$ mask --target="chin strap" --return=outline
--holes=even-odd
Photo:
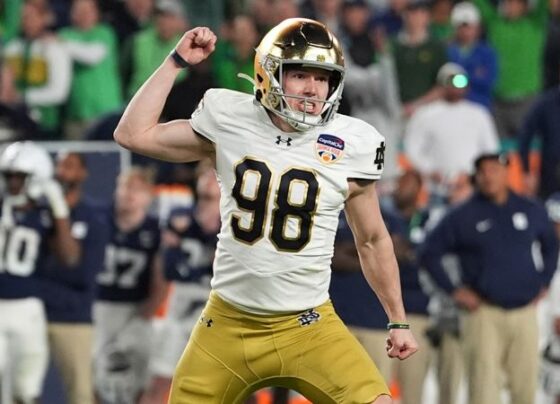
[[[246,80],[250,82],[253,86],[253,91],[255,88],[256,84],[254,79],[250,76],[244,73],[238,73],[237,76],[238,78]]]

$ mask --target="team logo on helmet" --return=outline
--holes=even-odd
[[[342,158],[345,145],[344,140],[332,135],[326,134],[322,134],[317,138],[316,147],[316,155],[319,160],[320,161],[325,164],[330,164],[340,160]]]
[[[256,100],[273,113],[280,117],[298,131],[306,131],[313,127],[325,126],[335,117],[342,95],[344,76],[344,58],[341,45],[332,32],[323,24],[313,20],[302,18],[294,18],[285,20],[270,30],[262,40],[256,50],[254,65],[254,87]],[[326,99],[318,99],[284,92],[283,73],[294,66],[304,66],[310,68],[317,68],[329,72],[329,92]],[[288,100],[303,100],[320,102],[323,106],[319,116],[301,112],[292,108]]]

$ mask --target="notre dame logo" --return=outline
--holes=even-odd
[[[376,154],[374,162],[374,165],[377,165],[377,169],[380,170],[383,168],[384,162],[385,142],[381,142],[380,146],[376,149]]]
[[[308,326],[315,322],[319,321],[321,317],[320,313],[317,312],[313,309],[309,309],[309,310],[305,312],[298,316],[298,321],[302,327]]]

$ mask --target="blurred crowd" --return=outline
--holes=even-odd
[[[178,78],[160,119],[188,118],[206,88],[221,87],[252,93],[252,83],[237,74],[253,75],[253,52],[263,33],[283,19],[298,16],[322,20],[342,41],[346,57],[345,95],[340,112],[364,119],[375,126],[387,139],[385,154],[385,180],[394,179],[402,165],[416,167],[429,182],[430,193],[441,197],[460,175],[467,173],[476,153],[500,150],[516,153],[521,168],[516,189],[545,198],[551,194],[558,184],[560,145],[553,135],[560,130],[557,89],[560,79],[560,2],[556,0],[482,0],[457,2],[452,0],[216,0],[201,2],[189,0],[11,0],[0,5],[0,140],[108,140],[128,100],[172,49],[186,28],[206,24],[219,35],[218,48],[209,61],[192,67]],[[535,169],[535,155],[541,176]]]
[[[387,318],[362,276],[351,233],[343,217],[336,238],[331,295],[338,312],[366,348],[387,380],[398,380],[403,404],[419,404],[428,368],[437,368],[439,404],[457,404],[460,381],[467,378],[470,404],[498,403],[502,388],[508,387],[512,404],[533,404],[540,380],[552,403],[560,403],[560,276],[555,276],[560,228],[560,0],[550,0],[270,0],[11,0],[0,3],[0,143],[11,144],[0,157],[4,186],[0,194],[0,311],[16,335],[33,340],[33,350],[21,353],[27,361],[14,363],[0,338],[0,402],[11,393],[26,403],[40,396],[49,351],[61,370],[69,404],[98,402],[107,403],[164,403],[172,372],[208,294],[212,260],[219,227],[219,187],[209,164],[169,164],[133,155],[134,167],[120,174],[112,202],[103,205],[88,199],[81,188],[88,174],[86,157],[76,153],[59,153],[52,163],[37,144],[17,141],[109,141],[128,100],[171,51],[187,28],[206,24],[218,34],[218,47],[209,60],[188,68],[177,78],[160,120],[189,118],[207,88],[220,87],[252,93],[253,84],[237,74],[253,75],[254,50],[264,32],[288,17],[308,17],[324,22],[342,41],[346,59],[345,87],[340,112],[363,119],[385,136],[384,175],[378,185],[385,219],[399,260],[404,302],[422,349],[412,360],[397,364],[388,361],[384,352]],[[195,196],[155,206],[156,185],[181,183]],[[536,306],[543,298],[550,304],[545,327],[537,326]],[[166,315],[156,329],[152,320],[168,297]],[[39,298],[15,308],[8,300],[31,297]],[[511,173],[517,161],[520,177],[513,188]],[[26,313],[31,330],[22,326],[21,311]],[[278,391],[278,403],[288,398]]]

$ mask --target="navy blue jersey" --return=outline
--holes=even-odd
[[[424,241],[425,235],[424,228],[429,216],[427,211],[418,211],[409,219],[403,216],[400,212],[395,209],[383,209],[382,214],[387,228],[392,237],[398,236],[402,238],[408,245],[410,249],[406,254],[397,254],[398,261],[403,302],[406,312],[420,314],[427,314],[427,307],[429,302],[429,298],[422,289],[420,283],[420,265],[416,254],[420,244]]]
[[[463,282],[492,304],[507,308],[521,307],[532,301],[542,289],[548,286],[556,269],[558,254],[558,241],[553,227],[544,208],[536,202],[510,192],[507,202],[502,205],[495,204],[480,193],[476,193],[462,204],[452,209],[428,235],[421,251],[421,261],[439,286],[449,293],[456,288],[443,268],[442,257],[448,253],[456,253],[460,261]],[[537,268],[534,251],[537,241],[540,245],[542,268]]]
[[[160,245],[160,231],[157,218],[149,216],[135,229],[127,233],[119,230],[112,214],[110,222],[110,241],[106,249],[104,269],[96,278],[98,287],[97,300],[124,302],[136,302],[144,300],[148,296],[152,273],[152,266]]]
[[[365,278],[361,270],[353,271],[333,271],[330,286],[329,293],[336,311],[345,324],[352,326],[379,329],[385,329],[388,321],[387,316],[381,304]],[[353,235],[343,213],[340,217],[335,243],[354,243]]]
[[[0,299],[15,299],[38,296],[38,283],[36,274],[39,266],[48,249],[46,240],[53,230],[53,222],[50,210],[45,206],[41,205],[29,209],[12,211],[13,223],[8,224],[2,216],[3,212],[0,209]],[[1,207],[4,201],[0,201]]]
[[[163,255],[164,259],[165,277],[169,280],[181,282],[198,282],[212,274],[212,264],[217,241],[217,233],[206,234],[198,223],[192,211],[185,209],[180,209],[171,213],[167,228],[171,232],[179,238],[179,245],[164,245]]]
[[[40,273],[41,283],[41,296],[45,304],[49,322],[68,322],[91,323],[91,309],[95,292],[95,275],[103,270],[103,266],[106,246],[109,238],[109,228],[107,217],[95,203],[88,199],[84,198],[72,209],[70,215],[72,235],[79,241],[82,253],[80,262],[70,268],[64,266],[51,253],[44,268]]]

